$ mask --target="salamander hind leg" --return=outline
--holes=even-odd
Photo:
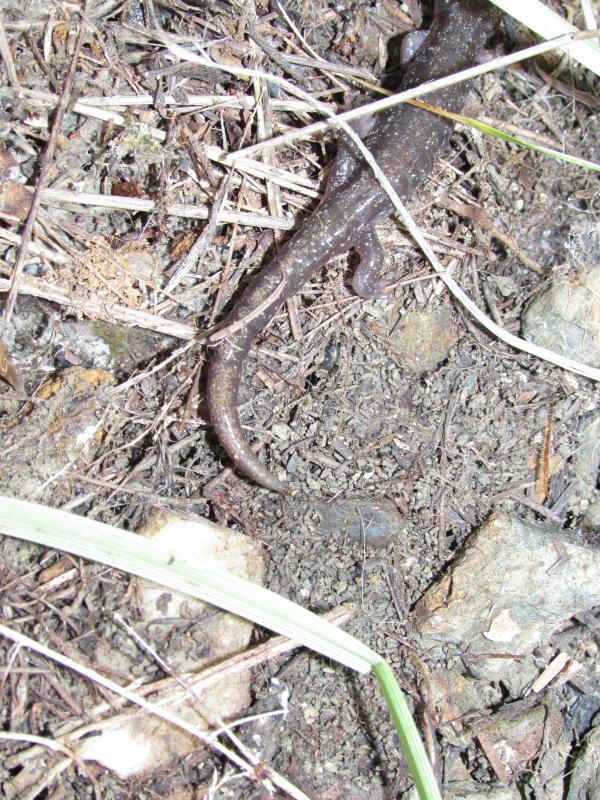
[[[352,281],[353,288],[357,295],[366,299],[382,299],[386,297],[385,284],[383,278],[385,255],[373,225],[365,230],[358,241],[354,243],[354,249],[357,253],[360,260],[355,270]]]

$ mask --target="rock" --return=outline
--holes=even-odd
[[[527,700],[505,705],[498,711],[473,726],[473,730],[499,780],[506,785],[521,777],[523,772],[544,749],[554,747],[562,734],[563,724],[561,713],[551,705],[541,704],[531,707],[531,702]]]
[[[63,322],[58,328],[55,337],[55,361],[58,366],[82,366],[89,369],[111,369],[113,365],[108,344],[101,338],[92,332],[88,320]]]
[[[600,719],[597,724],[586,735],[582,748],[577,756],[570,776],[567,800],[592,800],[600,795]]]
[[[252,623],[214,608],[192,597],[141,579],[139,585],[141,621],[137,627],[144,628],[144,638],[180,676],[185,672],[196,673],[248,648],[253,628]],[[136,712],[120,714],[107,729],[99,726],[100,733],[80,742],[78,755],[85,760],[98,761],[124,778],[160,769],[198,749],[200,740],[154,717]],[[201,565],[214,564],[257,583],[263,583],[264,566],[259,546],[247,536],[203,520],[191,520],[159,514],[140,534],[166,544],[179,557],[191,564]],[[167,689],[154,693],[150,700],[162,705],[206,733],[211,727],[233,718],[250,705],[250,672],[245,670],[226,674],[191,695],[176,682]],[[194,684],[194,674],[184,676],[187,686]]]
[[[392,501],[383,498],[378,500],[368,499],[336,499],[329,501],[312,501],[310,507],[318,516],[315,533],[322,538],[364,543],[370,546],[382,546],[397,538],[403,527],[403,519]]]
[[[12,217],[21,222],[25,220],[28,215],[31,206],[32,190],[13,180],[7,179],[0,182],[0,213]]]
[[[496,287],[503,297],[507,298],[517,294],[519,289],[517,284],[513,277],[497,275],[492,277],[491,281]]]
[[[0,460],[0,485],[4,494],[15,497],[58,505],[72,498],[72,491],[61,483],[58,488],[54,478],[66,475],[70,466],[80,470],[92,459],[102,439],[107,406],[110,402],[110,391],[115,382],[111,375],[101,370],[76,368],[65,369],[44,382],[32,403],[18,425],[0,431],[0,450],[7,456]]]
[[[528,340],[573,359],[595,367],[600,367],[600,267],[595,267],[564,279],[554,281],[532,300],[525,311],[522,322],[523,335]]]
[[[600,410],[596,409],[585,416],[580,429],[577,448],[572,456],[570,465],[572,477],[567,487],[553,505],[552,510],[556,513],[565,515],[567,511],[578,517],[587,512],[590,500],[594,497],[598,478],[598,469],[600,462],[600,453],[598,445],[600,438]]]
[[[116,323],[111,323],[98,319],[63,323],[57,331],[56,341],[60,344],[65,359],[72,364],[110,368],[119,376],[128,376],[173,343],[171,338],[143,328]]]
[[[542,798],[546,800],[564,800],[565,778],[571,765],[572,731],[565,729],[559,739],[550,747],[542,746],[540,756],[536,759],[534,768],[530,774],[530,778],[526,780],[527,786],[532,796]]]
[[[570,703],[565,715],[566,723],[574,736],[579,740],[581,740],[590,727],[597,714],[600,722],[600,682],[591,679],[589,686],[585,687],[585,692],[578,691],[574,693],[574,698]]]
[[[498,688],[494,688],[489,682],[475,679],[464,675],[455,668],[432,669],[429,676],[431,700],[440,718],[443,723],[456,721],[466,717],[474,712],[479,713],[481,709],[496,706],[502,701],[502,693]]]
[[[436,310],[410,311],[398,321],[397,316],[393,314],[393,323],[388,340],[391,350],[403,368],[415,373],[422,373],[432,371],[447,358],[458,337],[457,331],[451,315],[446,306]]]
[[[592,531],[600,531],[600,503],[594,503],[590,504],[584,517],[581,522],[581,525],[584,529]]]
[[[587,546],[573,534],[560,529],[521,521],[503,513],[494,515],[469,538],[448,572],[428,590],[417,604],[414,613],[415,628],[422,638],[425,647],[438,648],[444,645],[460,654],[469,672],[476,677],[493,681],[501,680],[515,697],[538,672],[532,658],[532,650],[546,641],[554,630],[573,615],[600,604],[600,586],[597,579],[600,569],[600,552]]]

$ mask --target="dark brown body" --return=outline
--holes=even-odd
[[[374,178],[368,165],[347,153],[339,157],[323,200],[297,233],[283,246],[276,258],[257,275],[227,317],[226,325],[244,318],[264,303],[261,313],[215,348],[209,368],[207,395],[211,420],[220,442],[238,468],[266,488],[285,492],[286,484],[275,477],[255,456],[245,439],[237,413],[237,398],[242,366],[255,337],[271,320],[285,300],[297,293],[304,283],[331,258],[354,248],[361,258],[352,285],[361,297],[380,294],[379,278],[383,257],[373,227],[394,210],[391,202]],[[453,124],[449,120],[410,105],[402,104],[382,113],[364,141],[402,200],[407,199],[427,177],[447,144]],[[434,18],[428,36],[407,69],[401,88],[406,89],[453,73],[472,65],[476,55],[493,31],[495,15],[487,0],[436,0]],[[427,102],[453,112],[461,110],[469,86],[463,83],[427,95]],[[267,300],[284,282],[274,301]]]

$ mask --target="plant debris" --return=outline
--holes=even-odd
[[[240,381],[240,412],[247,434],[270,467],[287,472],[297,494],[277,498],[238,475],[224,456],[208,423],[204,395],[211,340],[232,301],[318,201],[335,148],[334,133],[236,157],[239,149],[318,120],[317,105],[287,94],[279,78],[293,80],[334,111],[372,99],[363,86],[380,84],[395,62],[392,42],[430,14],[420,3],[237,0],[56,3],[3,0],[0,20],[0,290],[4,305],[0,362],[0,492],[41,501],[132,530],[140,529],[157,509],[216,520],[263,547],[266,586],[318,612],[354,604],[349,630],[383,655],[402,679],[447,797],[531,798],[580,800],[591,781],[600,697],[597,678],[600,645],[596,591],[584,579],[598,555],[598,395],[596,383],[509,347],[484,331],[453,301],[397,221],[382,223],[390,304],[363,301],[351,292],[352,254],[333,261],[287,304],[253,346]],[[408,798],[412,785],[374,683],[305,652],[277,656],[253,671],[251,714],[268,712],[235,732],[256,757],[255,776],[244,776],[205,750],[170,759],[140,783],[95,765],[80,769],[70,755],[20,741],[0,741],[0,792],[34,796],[178,797],[260,798],[264,787],[253,779],[272,768],[314,798]],[[460,126],[446,155],[409,205],[438,258],[475,304],[507,332],[520,334],[524,310],[560,286],[587,286],[600,194],[599,176]],[[124,684],[162,680],[165,672],[113,619],[116,611],[134,630],[142,612],[137,584],[121,573],[4,538],[0,543],[0,618],[86,664],[103,653],[102,668]],[[554,148],[598,161],[597,80],[562,54],[478,78],[464,113]],[[2,639],[0,729],[69,744],[65,730],[81,729],[91,708],[102,704],[107,725],[115,712],[98,689]],[[458,596],[479,585],[481,604],[470,604],[470,630],[427,649],[422,634],[459,629]],[[490,520],[510,521],[490,563],[477,558],[473,546]],[[203,616],[191,636],[174,636],[181,654],[162,653],[176,671],[202,648]],[[583,359],[596,332],[596,289],[587,292],[576,355]],[[210,54],[213,64],[183,62],[168,48],[161,31],[184,48]],[[497,36],[501,47],[517,51],[530,37],[512,24]],[[532,633],[527,598],[533,573],[544,618]],[[517,609],[497,601],[511,586],[521,599]],[[267,77],[237,77],[229,68],[257,69]],[[554,311],[542,324],[556,330]]]

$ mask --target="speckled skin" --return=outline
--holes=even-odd
[[[226,325],[247,317],[283,284],[283,289],[254,319],[216,346],[209,367],[207,397],[212,424],[223,447],[240,470],[266,488],[282,492],[289,486],[270,473],[254,454],[245,439],[237,413],[238,388],[243,364],[255,337],[272,319],[285,300],[296,294],[309,278],[332,258],[354,248],[361,259],[353,278],[353,288],[361,297],[381,296],[380,275],[384,257],[373,227],[393,211],[391,202],[374,178],[368,166],[344,147],[340,152],[322,202],[293,237],[287,241],[278,254],[253,280],[227,317]],[[439,116],[406,104],[401,104],[379,115],[364,141],[402,199],[408,198],[430,173],[448,141],[453,124]],[[473,64],[477,53],[494,30],[495,16],[487,0],[436,0],[433,22],[428,35],[407,68],[400,88],[405,89],[458,71]],[[424,99],[449,111],[460,112],[469,86],[462,83],[429,95]]]

